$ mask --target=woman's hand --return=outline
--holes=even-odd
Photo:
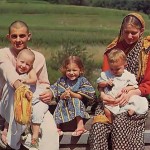
[[[120,106],[123,106],[127,104],[131,96],[136,95],[141,95],[141,93],[139,89],[134,89],[136,90],[132,90],[127,93],[123,93],[116,99],[116,103],[119,103]]]
[[[113,79],[110,78],[107,82],[107,83],[109,86],[113,86]]]
[[[117,103],[121,106],[123,106],[127,104],[129,100],[130,96],[130,95],[129,91],[128,93],[121,93],[121,95],[118,95],[116,99],[116,103]]]
[[[45,103],[50,104],[51,101],[53,97],[52,91],[49,89],[45,90],[47,91],[42,92],[39,96],[40,100],[44,102]]]

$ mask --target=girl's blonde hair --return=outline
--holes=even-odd
[[[115,49],[111,50],[111,51],[108,55],[108,60],[109,64],[113,64],[116,63],[121,60],[122,61],[125,63],[127,62],[127,59],[125,54],[122,50],[118,49]]]
[[[60,68],[61,73],[64,75],[66,74],[66,71],[67,67],[66,69],[67,65],[68,65],[72,63],[74,63],[79,67],[80,71],[80,75],[83,75],[84,71],[84,67],[82,62],[80,58],[77,56],[70,56],[64,60],[61,67]]]

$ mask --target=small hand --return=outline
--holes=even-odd
[[[108,81],[108,85],[111,86],[113,86],[113,79],[110,78]]]
[[[60,98],[65,100],[70,98],[70,92],[66,90],[61,96],[62,97]]]
[[[25,94],[25,96],[29,102],[30,101],[32,100],[32,96],[33,96],[32,92],[27,91]]]
[[[26,79],[22,79],[21,82],[22,83],[26,83]]]

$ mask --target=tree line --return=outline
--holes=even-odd
[[[142,12],[146,14],[150,14],[150,0],[43,0],[48,2],[50,3],[61,4],[76,5],[83,6],[87,6],[100,7],[109,8],[125,10],[137,11]]]

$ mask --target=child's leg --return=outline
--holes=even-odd
[[[84,126],[83,119],[79,116],[76,117],[77,124],[77,128],[72,134],[72,136],[79,136],[87,131]]]
[[[40,128],[40,124],[33,123],[32,126],[32,139],[38,139],[39,137]]]
[[[77,125],[77,130],[80,129],[85,129],[83,121],[83,119],[79,116],[76,117]]]
[[[40,101],[41,102],[39,102],[34,105],[33,104],[32,117],[32,133],[31,146],[29,150],[37,150],[39,146],[39,140],[40,126],[43,120],[44,116],[48,109],[48,105],[47,105],[44,103]]]
[[[32,114],[32,126],[33,130],[32,128],[33,132],[32,130],[33,133],[35,129],[35,134],[33,135],[37,137],[39,134],[40,133],[36,133],[40,131],[40,125],[42,122],[45,114],[48,110],[48,105],[44,103],[41,101],[37,103],[32,106],[33,107]]]
[[[60,137],[61,136],[63,135],[63,131],[60,129],[60,125],[58,123],[57,126],[57,131]]]
[[[104,111],[106,116],[110,122],[111,124],[112,122],[112,114],[109,109],[108,110],[105,106]]]
[[[39,146],[39,136],[40,124],[38,123],[32,123],[31,128],[32,126],[32,131],[31,142],[30,149],[28,150],[38,150]]]

